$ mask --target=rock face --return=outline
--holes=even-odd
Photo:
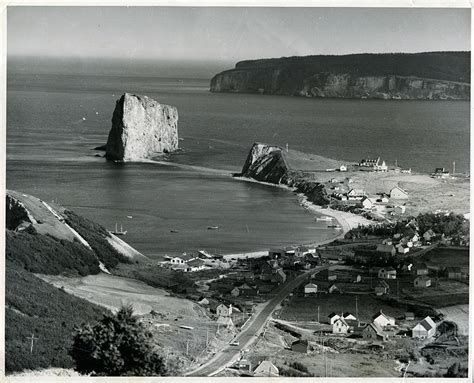
[[[325,205],[330,201],[327,195],[323,184],[312,181],[308,181],[298,175],[298,171],[290,168],[285,157],[285,152],[281,147],[258,143],[254,143],[249,153],[241,173],[236,174],[235,176],[250,178],[263,182],[286,185],[286,186],[293,187],[296,192],[302,193],[307,197],[309,201],[321,205]]]
[[[164,105],[146,96],[142,96],[126,93],[117,101],[112,120],[112,127],[109,134],[106,146],[106,156],[108,159],[124,161],[138,161],[150,158],[158,154],[172,152],[178,148],[178,133],[177,129],[178,117],[178,113],[176,108],[168,105]]]
[[[10,230],[21,230],[26,227],[30,226],[32,223],[36,222],[27,209],[23,203],[7,192],[6,199],[6,228]]]
[[[237,63],[235,68],[218,74],[211,80],[210,88],[211,92],[233,92],[289,95],[320,98],[352,98],[470,100],[470,52],[434,52],[432,53],[406,54],[364,54],[340,56],[313,56],[245,61]]]

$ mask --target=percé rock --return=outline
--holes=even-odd
[[[106,146],[106,158],[113,160],[128,161],[137,161],[148,159],[161,153],[168,153],[178,149],[178,133],[177,129],[178,117],[178,113],[176,108],[172,106],[161,104],[149,97],[126,93],[117,101],[112,120],[112,127],[109,134]]]
[[[264,94],[287,95],[321,98],[356,98],[466,100],[470,100],[470,52],[429,52],[412,54],[361,54],[338,56],[312,56],[242,61],[236,64],[235,68],[218,74],[211,79],[210,89],[213,92],[259,93]]]
[[[247,157],[241,173],[236,174],[234,176],[250,178],[261,182],[265,182],[280,185],[285,185],[293,188],[298,193],[302,193],[307,197],[309,201],[319,205],[325,205],[330,202],[323,184],[313,181],[307,181],[299,176],[299,171],[290,167],[285,157],[285,150],[279,146],[269,145],[261,143],[254,143]]]

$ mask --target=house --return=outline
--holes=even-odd
[[[412,312],[407,312],[404,314],[405,320],[409,320],[411,321],[415,319],[414,313]]]
[[[329,324],[333,325],[336,320],[340,318],[341,317],[337,314],[333,312],[332,313],[328,315]]]
[[[205,267],[205,262],[201,259],[197,258],[187,262],[188,267],[188,271],[194,272],[197,271],[203,270]]]
[[[435,172],[433,174],[432,172],[432,177],[435,178],[448,178],[450,175],[449,171],[448,171],[444,168],[435,168]]]
[[[271,259],[277,259],[285,257],[286,253],[287,255],[287,250],[283,248],[273,248],[268,251],[268,254]]]
[[[216,308],[216,315],[219,317],[229,317],[232,313],[232,305],[230,305],[230,307],[225,306],[227,305],[221,304]]]
[[[362,167],[369,167],[373,168],[374,166],[378,166],[380,159],[380,157],[376,158],[378,159],[368,159],[370,158],[363,159],[359,162],[359,166]]]
[[[428,273],[428,268],[426,264],[427,263],[417,263],[413,266],[413,270],[414,274],[419,276],[422,275],[427,275]]]
[[[405,246],[401,243],[396,246],[396,248],[398,253],[401,254],[405,254],[409,252],[410,250],[410,248]]]
[[[360,283],[362,279],[361,275],[359,274],[358,274],[353,282],[354,283]]]
[[[379,327],[384,328],[388,326],[394,326],[395,324],[395,318],[392,317],[385,314],[384,314],[381,309],[380,312],[374,315],[372,319],[373,323],[378,325]]]
[[[436,237],[436,233],[431,229],[428,229],[423,235],[423,239],[426,241],[430,241],[432,240]]]
[[[367,197],[363,197],[360,202],[360,206],[365,209],[372,209],[374,205],[374,203],[371,199]]]
[[[461,269],[460,267],[456,267],[452,266],[454,267],[447,267],[446,270],[446,274],[449,279],[460,279],[462,276]]]
[[[291,346],[291,350],[294,352],[304,353],[306,354],[308,350],[308,341],[300,339],[299,339],[294,342],[293,342]]]
[[[304,286],[304,292],[305,296],[313,295],[317,293],[318,287],[317,285],[312,283],[309,283]]]
[[[251,372],[251,362],[247,359],[243,358],[238,361],[238,365],[239,371],[247,373]]]
[[[397,275],[397,273],[395,269],[393,267],[389,266],[387,267],[382,267],[378,272],[378,278],[385,279],[396,279]]]
[[[357,319],[353,314],[349,312],[345,312],[343,315],[344,320],[348,321],[351,320],[357,320]]]
[[[198,302],[199,304],[204,305],[209,305],[209,303],[210,303],[208,299],[204,297],[205,298],[200,299]]]
[[[197,258],[196,255],[184,253],[180,256],[178,256],[171,258],[170,263],[174,265],[179,264],[185,264],[192,260],[196,259]]]
[[[375,323],[370,323],[363,329],[362,334],[363,339],[368,340],[384,341],[387,340],[387,336],[383,331],[381,327]]]
[[[279,376],[279,371],[277,367],[272,363],[270,361],[264,360],[266,361],[263,361],[258,365],[254,371],[254,376],[259,377],[275,377]]]
[[[347,198],[350,200],[362,200],[365,196],[365,192],[361,189],[351,189],[347,194]]]
[[[394,256],[396,254],[396,250],[394,246],[390,244],[377,244],[376,251],[383,254],[388,255]]]
[[[428,316],[427,317],[417,324],[412,330],[412,337],[415,338],[422,339],[426,339],[430,338],[434,336],[436,332],[436,325],[432,319]]]
[[[426,288],[431,286],[431,278],[425,275],[421,275],[414,279],[414,287],[419,288]]]
[[[339,168],[339,171],[343,172],[347,172],[347,166],[343,164],[343,166],[342,164]]]
[[[328,293],[330,294],[338,292],[338,293],[340,292],[338,287],[334,284],[331,284],[328,288]]]
[[[301,258],[305,256],[307,254],[316,254],[316,249],[314,248],[309,248],[305,246],[302,245],[295,248],[294,253],[297,258]]]
[[[408,193],[400,187],[396,186],[390,190],[390,198],[393,199],[408,199]]]
[[[255,296],[259,294],[259,289],[256,287],[252,287],[247,284],[243,284],[243,285],[239,287],[240,296]]]
[[[234,287],[231,291],[230,294],[235,297],[239,296],[240,292],[240,291],[238,287]]]
[[[375,288],[375,294],[378,296],[385,295],[389,293],[390,292],[390,288],[386,281],[383,280],[379,282],[379,283]]]
[[[385,162],[386,161],[382,161],[382,164],[380,164],[374,165],[374,170],[377,171],[386,172],[388,171],[388,167]]]
[[[339,318],[335,320],[332,326],[333,330],[332,329],[333,334],[347,334],[349,329],[349,326],[346,321],[343,317],[339,317]]]

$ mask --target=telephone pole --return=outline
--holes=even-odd
[[[320,308],[318,305],[317,308],[318,320],[317,320],[319,324],[320,322]]]
[[[453,174],[454,176],[456,167],[454,166],[456,166],[456,162],[454,160],[453,163]]]
[[[33,353],[33,348],[35,339],[36,340],[38,340],[38,337],[35,337],[33,333],[32,333],[31,337],[26,337],[31,341],[30,348],[30,353]]]
[[[355,300],[356,314],[356,318],[359,324],[358,309],[358,297],[356,294]]]

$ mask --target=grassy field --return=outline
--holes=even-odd
[[[466,271],[470,270],[469,269],[469,249],[463,250],[444,248],[440,247],[433,250],[424,255],[423,258],[429,266],[438,266],[444,268],[444,267],[455,266],[460,267]]]
[[[320,322],[324,323],[328,321],[328,315],[333,312],[340,314],[349,311],[355,315],[356,309],[356,295],[350,294],[321,294],[316,297],[299,297],[295,296],[281,309],[280,318],[284,320],[295,321],[317,321],[318,315],[318,305],[320,312]],[[395,317],[401,316],[407,311],[405,305],[399,306],[392,306],[372,295],[365,294],[363,295],[357,295],[358,312],[361,321],[370,321],[373,315],[381,310],[388,315]]]

